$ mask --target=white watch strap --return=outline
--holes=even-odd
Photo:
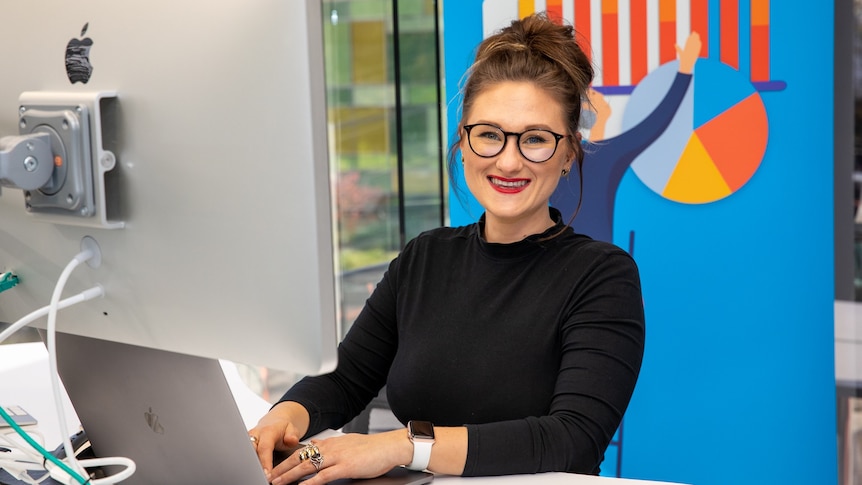
[[[406,467],[409,469],[419,471],[425,470],[429,465],[433,443],[429,442],[424,442],[416,440],[413,440],[413,445],[414,449],[412,462]]]

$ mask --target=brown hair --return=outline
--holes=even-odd
[[[455,180],[453,175],[457,167],[456,155],[461,141],[462,125],[472,109],[476,96],[490,86],[507,81],[524,81],[533,83],[548,93],[559,102],[565,113],[570,146],[576,156],[575,160],[580,174],[584,153],[577,136],[582,104],[594,74],[590,60],[575,40],[575,32],[572,26],[555,23],[544,13],[537,13],[518,20],[487,38],[479,44],[473,65],[468,69],[466,81],[462,89],[462,107],[461,120],[449,150],[448,165],[450,180]]]

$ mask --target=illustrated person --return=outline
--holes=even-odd
[[[442,227],[419,234],[392,262],[339,347],[337,370],[327,375],[303,378],[248,432],[270,481],[278,485],[312,475],[304,484],[315,485],[341,478],[376,477],[399,465],[462,476],[521,474],[553,471],[598,474],[605,450],[621,421],[635,387],[643,357],[645,326],[639,275],[634,259],[618,247],[575,233],[548,201],[559,181],[583,156],[578,129],[582,100],[594,74],[590,62],[575,42],[573,27],[556,24],[540,13],[516,21],[480,44],[462,90],[462,116],[449,155],[450,173],[462,163],[467,187],[486,210],[478,222],[462,227]],[[338,429],[362,411],[385,385],[391,411],[406,427],[375,434],[347,434],[306,442],[326,429]],[[273,450],[287,450],[291,455],[273,467]]]
[[[698,33],[692,32],[681,49],[678,45],[679,70],[663,99],[649,115],[636,125],[622,134],[604,139],[604,127],[611,113],[609,105],[597,90],[590,89],[587,95],[596,117],[590,132],[590,141],[580,173],[574,172],[571,177],[564,177],[550,200],[551,204],[560,210],[564,218],[570,218],[577,214],[572,223],[574,230],[602,241],[613,242],[613,219],[615,200],[618,187],[626,171],[639,154],[663,134],[675,115],[691,82],[693,69],[700,52],[702,43]]]

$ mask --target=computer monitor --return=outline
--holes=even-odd
[[[0,196],[0,270],[17,273],[21,284],[0,294],[0,321],[10,323],[49,302],[57,278],[88,236],[97,243],[101,262],[97,267],[79,266],[68,281],[64,297],[101,284],[106,295],[59,312],[58,331],[308,374],[320,374],[334,368],[337,340],[338,292],[334,258],[332,176],[328,161],[321,6],[319,1],[251,0],[5,0],[1,6],[0,59],[4,74],[0,87],[0,137],[40,131],[50,134],[56,159],[55,173],[44,188],[27,191],[3,187]],[[92,141],[90,152],[76,145],[75,136]]]

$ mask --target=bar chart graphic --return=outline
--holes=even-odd
[[[521,18],[534,12],[545,11],[551,17],[574,26],[579,36],[578,40],[597,68],[594,88],[605,94],[628,94],[649,72],[676,58],[676,44],[682,44],[691,32],[699,33],[703,43],[701,57],[716,59],[747,76],[758,91],[784,90],[785,82],[772,79],[770,67],[770,0],[486,0],[483,6],[483,26],[486,35],[506,25],[514,18]]]

